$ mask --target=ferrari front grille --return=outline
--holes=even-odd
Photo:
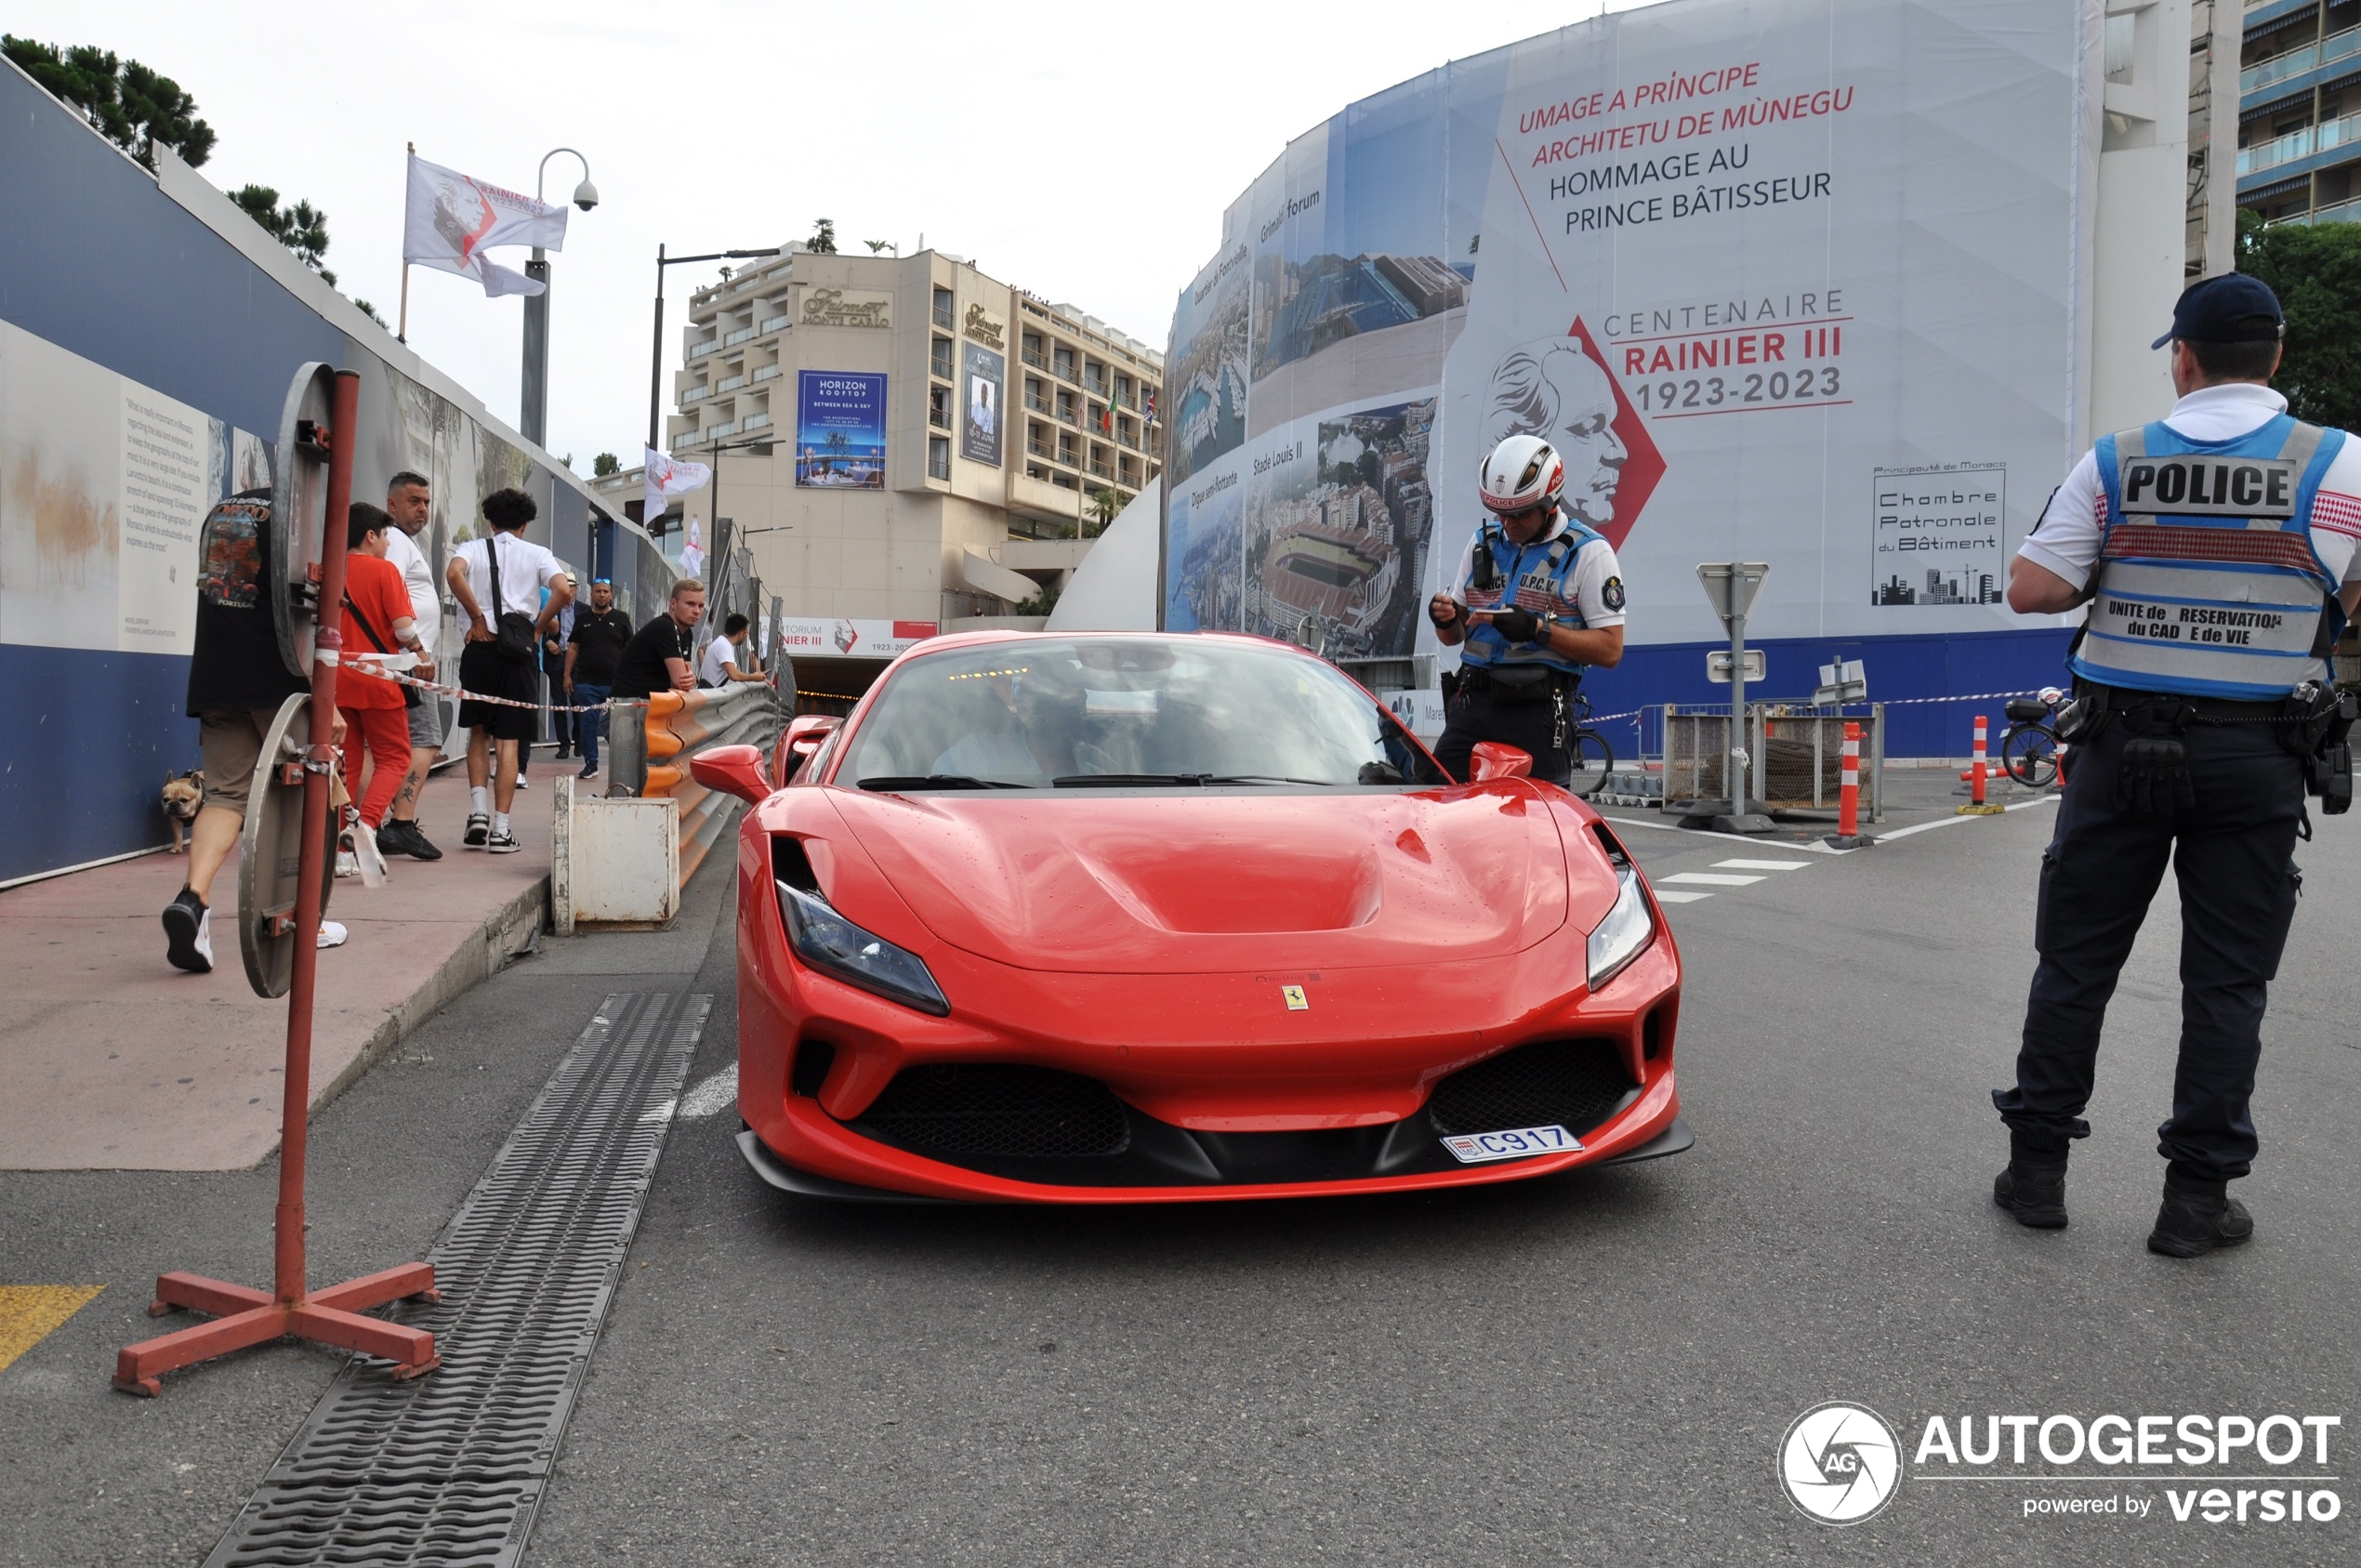
[[[1604,1040],[1544,1041],[1511,1049],[1447,1076],[1435,1086],[1426,1110],[1437,1131],[1448,1135],[1558,1125],[1577,1136],[1595,1128],[1619,1109],[1636,1088],[1615,1043]]]
[[[917,1153],[945,1158],[1069,1158],[1121,1154],[1129,1145],[1128,1121],[1121,1102],[1101,1082],[1080,1075],[1025,1064],[924,1064],[902,1070],[856,1124],[882,1140]]]

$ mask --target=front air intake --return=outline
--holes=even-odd
[[[1441,1134],[1476,1133],[1557,1125],[1578,1136],[1603,1125],[1637,1092],[1617,1046],[1607,1040],[1544,1041],[1511,1049],[1447,1076],[1435,1086],[1427,1107],[1429,1117]]]
[[[1080,1075],[1025,1064],[923,1064],[902,1070],[853,1125],[870,1137],[912,1152],[945,1159],[1101,1157],[1123,1153],[1130,1140],[1125,1107],[1101,1082]]]

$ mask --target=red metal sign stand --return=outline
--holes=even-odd
[[[342,603],[347,569],[347,527],[360,377],[352,371],[336,373],[331,428],[317,437],[329,449],[330,466],[310,712],[311,742],[304,760],[303,830],[287,1025],[279,1196],[276,1210],[274,1286],[268,1292],[178,1272],[159,1276],[152,1317],[186,1308],[216,1314],[216,1320],[122,1349],[112,1382],[117,1390],[152,1398],[160,1391],[159,1375],[257,1344],[293,1337],[389,1359],[396,1378],[415,1377],[440,1365],[431,1334],[361,1315],[361,1311],[405,1298],[438,1300],[431,1264],[411,1263],[314,1291],[306,1285],[304,1192],[312,1015],[331,776],[336,755],[327,739],[333,732],[340,635],[332,610]]]

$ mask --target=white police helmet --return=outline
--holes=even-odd
[[[1480,497],[1485,508],[1497,514],[1514,514],[1545,505],[1555,508],[1564,483],[1564,463],[1550,442],[1534,434],[1517,434],[1502,440],[1484,461],[1480,471]]]

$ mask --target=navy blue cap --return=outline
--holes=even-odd
[[[2268,284],[2248,274],[2233,272],[2200,281],[2183,290],[2176,303],[2171,328],[2151,345],[2159,349],[2170,341],[2212,342],[2279,341],[2284,332],[2284,318],[2279,302]]]

